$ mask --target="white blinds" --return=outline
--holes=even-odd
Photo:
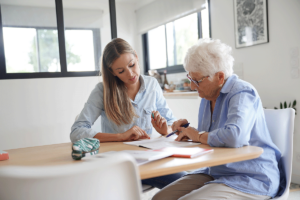
[[[25,6],[21,6],[3,5],[1,7],[2,17],[2,21],[4,26],[25,26],[32,27],[30,26],[37,27],[57,27],[56,14],[55,8],[39,7]],[[64,23],[66,28],[100,28],[103,24],[102,19],[102,15],[103,11],[101,10],[70,9],[68,8],[63,10],[64,14]]]
[[[144,33],[151,29],[168,22],[176,19],[205,8],[206,0],[156,0],[136,10],[137,24],[137,28],[139,33]]]

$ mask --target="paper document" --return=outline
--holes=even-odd
[[[137,146],[143,147],[151,149],[158,149],[166,147],[184,147],[197,145],[200,143],[190,142],[182,142],[174,141],[174,137],[164,138],[166,137],[161,137],[159,138],[144,140],[129,142],[124,142],[124,144],[132,145]]]
[[[130,155],[135,159],[138,166],[156,160],[171,156],[173,154],[170,152],[160,152],[148,151],[130,150],[125,150],[121,151],[117,151],[126,153]],[[116,153],[116,151],[108,151],[110,152],[106,152],[98,154],[96,157],[109,156],[113,156],[114,153]]]

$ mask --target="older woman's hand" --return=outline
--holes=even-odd
[[[186,127],[188,128],[180,127],[178,129],[179,133],[177,139],[176,137],[176,141],[185,141],[189,139],[190,139],[194,142],[200,142],[200,138],[199,131],[196,129],[192,127]]]
[[[185,124],[186,124],[189,122],[185,119],[180,119],[176,121],[172,124],[171,129],[172,127],[172,131],[178,130],[178,128]]]

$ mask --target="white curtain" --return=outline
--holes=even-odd
[[[37,27],[57,27],[56,12],[55,8],[40,7],[26,6],[21,6],[1,5],[2,18],[2,22],[4,26],[25,26],[32,27],[30,26]],[[102,19],[102,15],[103,11],[101,10],[72,9],[67,8],[63,10],[64,14],[64,24],[66,28],[100,28],[103,24]]]
[[[137,24],[137,28],[139,33],[145,33],[149,30],[166,23],[197,11],[199,11],[204,8],[205,10],[206,0],[156,0],[136,10]]]

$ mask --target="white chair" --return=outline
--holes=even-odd
[[[293,139],[294,125],[295,111],[291,107],[286,109],[281,109],[277,110],[269,109],[265,109],[264,114],[265,112],[265,117],[268,128],[272,139],[275,144],[280,150],[282,154],[281,162],[282,162],[284,172],[286,179],[286,187],[284,193],[280,196],[273,198],[279,200],[286,200],[289,195],[289,188],[291,180],[292,167],[293,149]]]
[[[122,153],[116,153],[112,155],[99,157],[99,155],[84,158],[82,161],[74,161],[72,165],[50,166],[6,166],[0,168],[0,199],[3,200],[80,200],[86,199],[91,200],[98,200],[102,199],[109,200],[114,200],[118,199],[127,200],[140,200],[141,185],[137,167],[133,158],[126,154]]]
[[[91,128],[95,130],[100,132],[101,130],[101,116],[99,116],[92,126]],[[144,193],[147,192],[152,191],[150,190],[154,189],[154,187],[150,185],[142,184],[142,190]],[[157,136],[158,138],[158,134],[160,137],[159,133],[158,133],[155,131],[153,131],[153,133],[151,137],[152,138],[154,134],[156,138]],[[79,115],[78,114],[75,118],[75,122],[78,119]]]

